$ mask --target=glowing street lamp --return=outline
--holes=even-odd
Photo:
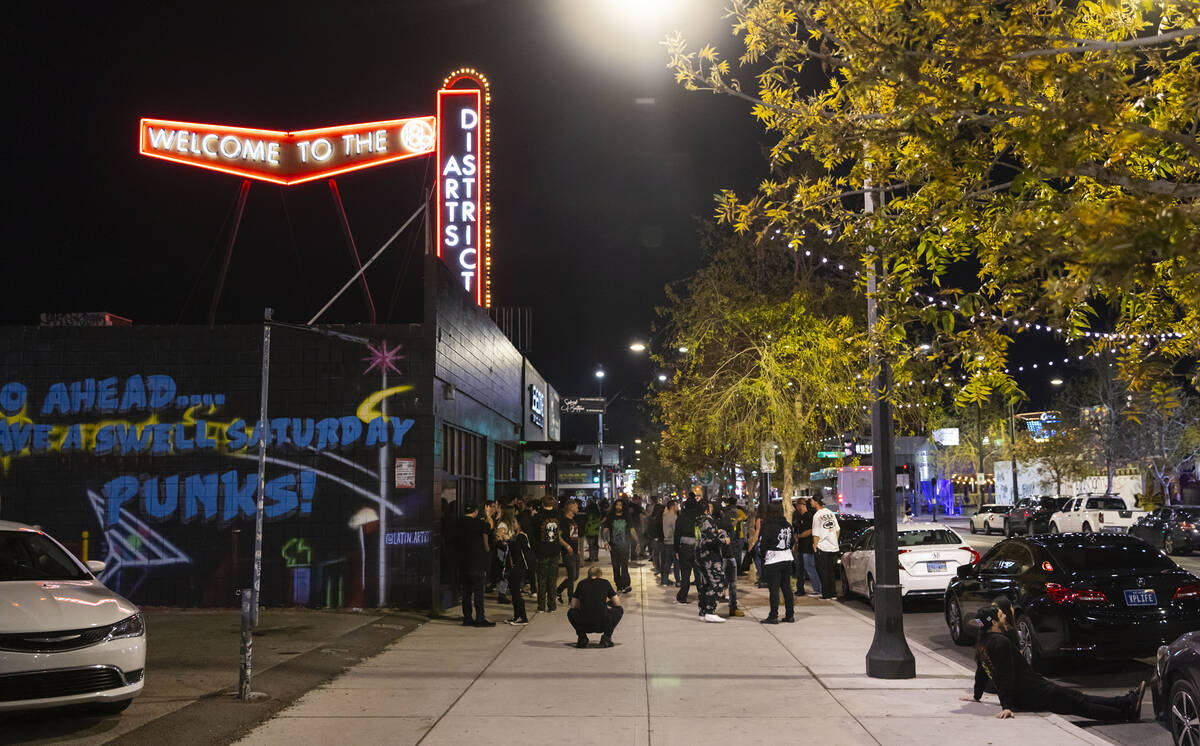
[[[1050,379],[1049,383],[1053,386],[1061,386],[1065,382],[1060,378],[1056,377],[1051,379]]]
[[[685,346],[681,346],[678,348],[678,352],[682,354],[686,354],[689,350],[689,348]]]
[[[597,369],[594,374],[597,379],[603,379],[605,376],[605,371],[602,369]]]
[[[660,373],[658,376],[658,381],[661,382],[666,382],[668,379],[667,375],[665,374]]]
[[[647,348],[645,343],[639,341],[635,341],[629,345],[630,351],[638,353],[644,352]]]

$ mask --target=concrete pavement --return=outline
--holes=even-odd
[[[788,742],[803,738],[828,746],[847,744],[1006,743],[1061,745],[1109,743],[1057,716],[1022,714],[1008,722],[993,719],[1000,708],[991,694],[981,703],[959,701],[972,687],[971,670],[913,643],[918,678],[905,681],[877,681],[864,676],[864,657],[873,636],[872,622],[838,604],[810,598],[798,599],[795,624],[763,625],[765,590],[741,590],[746,617],[719,624],[700,623],[695,604],[676,605],[674,591],[654,584],[648,565],[632,568],[634,592],[622,598],[627,613],[614,635],[615,648],[591,647],[578,651],[564,610],[535,616],[528,627],[465,628],[455,619],[429,621],[379,654],[305,696],[254,731],[240,743],[260,745],[347,742],[385,742],[399,744],[552,744],[703,744]],[[511,609],[490,603],[490,619],[501,621]]]

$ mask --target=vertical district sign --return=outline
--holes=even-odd
[[[437,193],[437,254],[481,307],[491,306],[489,198],[490,165],[487,152],[490,137],[487,107],[490,100],[486,79],[475,70],[460,70],[450,75],[437,95],[437,160],[438,170]]]

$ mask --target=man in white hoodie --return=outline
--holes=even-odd
[[[819,497],[813,497],[812,501],[817,507],[812,523],[812,538],[815,555],[816,570],[820,580],[821,590],[821,598],[828,599],[835,598],[835,576],[837,559],[840,553],[839,539],[840,527],[835,513],[824,506],[823,500]]]

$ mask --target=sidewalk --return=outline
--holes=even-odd
[[[997,721],[998,704],[992,694],[979,703],[958,701],[972,686],[972,671],[914,644],[918,678],[905,681],[878,681],[864,676],[864,657],[874,634],[871,622],[834,602],[798,598],[795,624],[760,625],[766,613],[765,591],[750,589],[739,594],[747,616],[718,625],[699,622],[695,603],[676,605],[674,591],[654,584],[648,563],[631,569],[635,590],[622,598],[627,613],[614,634],[614,647],[578,649],[564,610],[536,616],[528,627],[465,628],[451,619],[430,621],[387,649],[306,696],[251,733],[242,743],[255,745],[354,742],[417,744],[676,744],[779,743],[805,739],[827,746],[848,744],[1019,743],[1024,746],[1109,743],[1055,716],[1019,715],[1015,720]],[[500,622],[511,609],[489,604],[490,619]]]

